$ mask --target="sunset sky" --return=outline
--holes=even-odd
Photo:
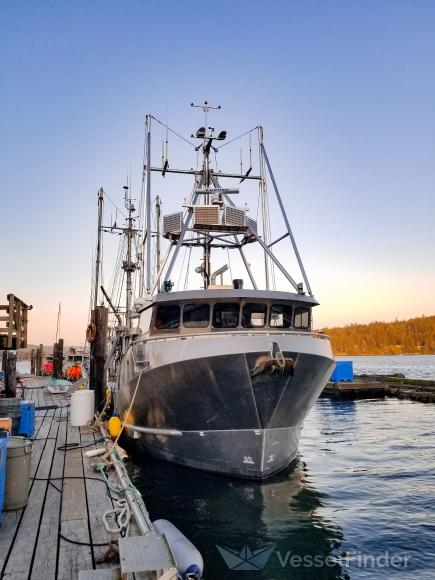
[[[29,342],[54,343],[58,303],[62,303],[61,333],[67,344],[83,344],[89,306],[92,258],[95,241],[97,191],[101,185],[121,207],[122,188],[130,171],[135,196],[140,190],[145,114],[151,112],[188,137],[202,122],[201,114],[191,109],[190,101],[220,104],[223,109],[209,118],[215,127],[228,130],[228,139],[260,123],[264,126],[266,146],[316,298],[322,304],[315,311],[315,327],[435,314],[435,2],[422,1],[224,1],[216,2],[90,1],[0,2],[0,233],[0,304],[10,291],[35,307],[30,315]],[[169,189],[176,181],[154,181],[153,195],[163,195],[163,212],[176,211],[191,186],[186,181],[186,191]],[[170,165],[195,165],[197,156],[170,140]],[[273,232],[280,235],[284,230],[276,210],[272,209]],[[161,134],[158,130],[153,154],[159,164]],[[233,150],[233,170],[239,164],[239,144]],[[255,212],[257,200],[243,199]],[[107,204],[107,220],[113,217],[114,208]],[[285,246],[279,256],[286,261]]]

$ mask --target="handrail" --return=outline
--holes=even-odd
[[[239,330],[241,331],[223,332],[216,332],[172,335],[170,336],[157,336],[141,338],[132,342],[132,345],[138,342],[150,342],[183,340],[206,337],[229,336],[298,336],[302,336],[323,340],[328,340],[330,339],[328,335],[320,333],[293,331],[282,332],[274,331],[258,331],[250,332]]]

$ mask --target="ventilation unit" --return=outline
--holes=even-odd
[[[254,219],[247,217],[246,220],[247,225],[254,234],[257,234],[257,223]]]
[[[209,229],[215,226],[220,226],[220,207],[216,205],[208,205],[210,206],[203,205],[199,206],[194,206],[193,212],[194,228],[200,228]]]
[[[246,211],[243,209],[236,208],[229,206],[225,206],[224,215],[224,225],[238,228],[239,229],[246,229]]]
[[[181,233],[182,225],[182,219],[183,215],[181,211],[180,213],[175,213],[167,215],[163,217],[163,231],[165,236],[168,236],[169,234],[178,235]]]

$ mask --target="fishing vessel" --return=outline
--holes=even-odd
[[[334,366],[329,337],[312,329],[312,310],[318,303],[312,292],[265,148],[262,127],[258,126],[238,137],[227,139],[227,133],[209,126],[208,115],[217,108],[205,102],[198,106],[204,112],[205,122],[190,138],[184,137],[151,114],[146,117],[143,187],[137,208],[129,186],[125,186],[125,225],[103,226],[102,219],[103,189],[99,193],[99,232],[121,233],[118,266],[123,271],[122,280],[103,292],[113,312],[113,327],[107,367],[115,388],[115,409],[125,423],[127,436],[143,451],[159,458],[202,470],[258,480],[269,477],[286,467],[296,456],[303,422],[326,383]],[[187,177],[193,180],[190,192],[181,203],[180,211],[161,216],[161,199],[153,193],[162,187],[157,181]],[[181,138],[200,157],[196,168],[173,168],[168,162],[168,133]],[[218,161],[222,148],[242,140],[248,141],[248,163],[235,171],[221,171]],[[152,132],[155,126],[164,134],[161,166],[152,165]],[[254,196],[257,212],[255,220],[239,200],[244,188]],[[273,193],[274,211],[273,240],[271,235],[269,187]],[[297,274],[288,272],[289,249],[294,253]],[[98,270],[100,266],[98,254],[95,287],[95,302],[99,294]],[[125,302],[116,301],[122,287],[126,292]]]

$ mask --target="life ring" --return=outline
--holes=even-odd
[[[97,329],[95,323],[90,323],[87,328],[86,331],[86,340],[90,343],[94,342],[96,338],[97,333]]]

